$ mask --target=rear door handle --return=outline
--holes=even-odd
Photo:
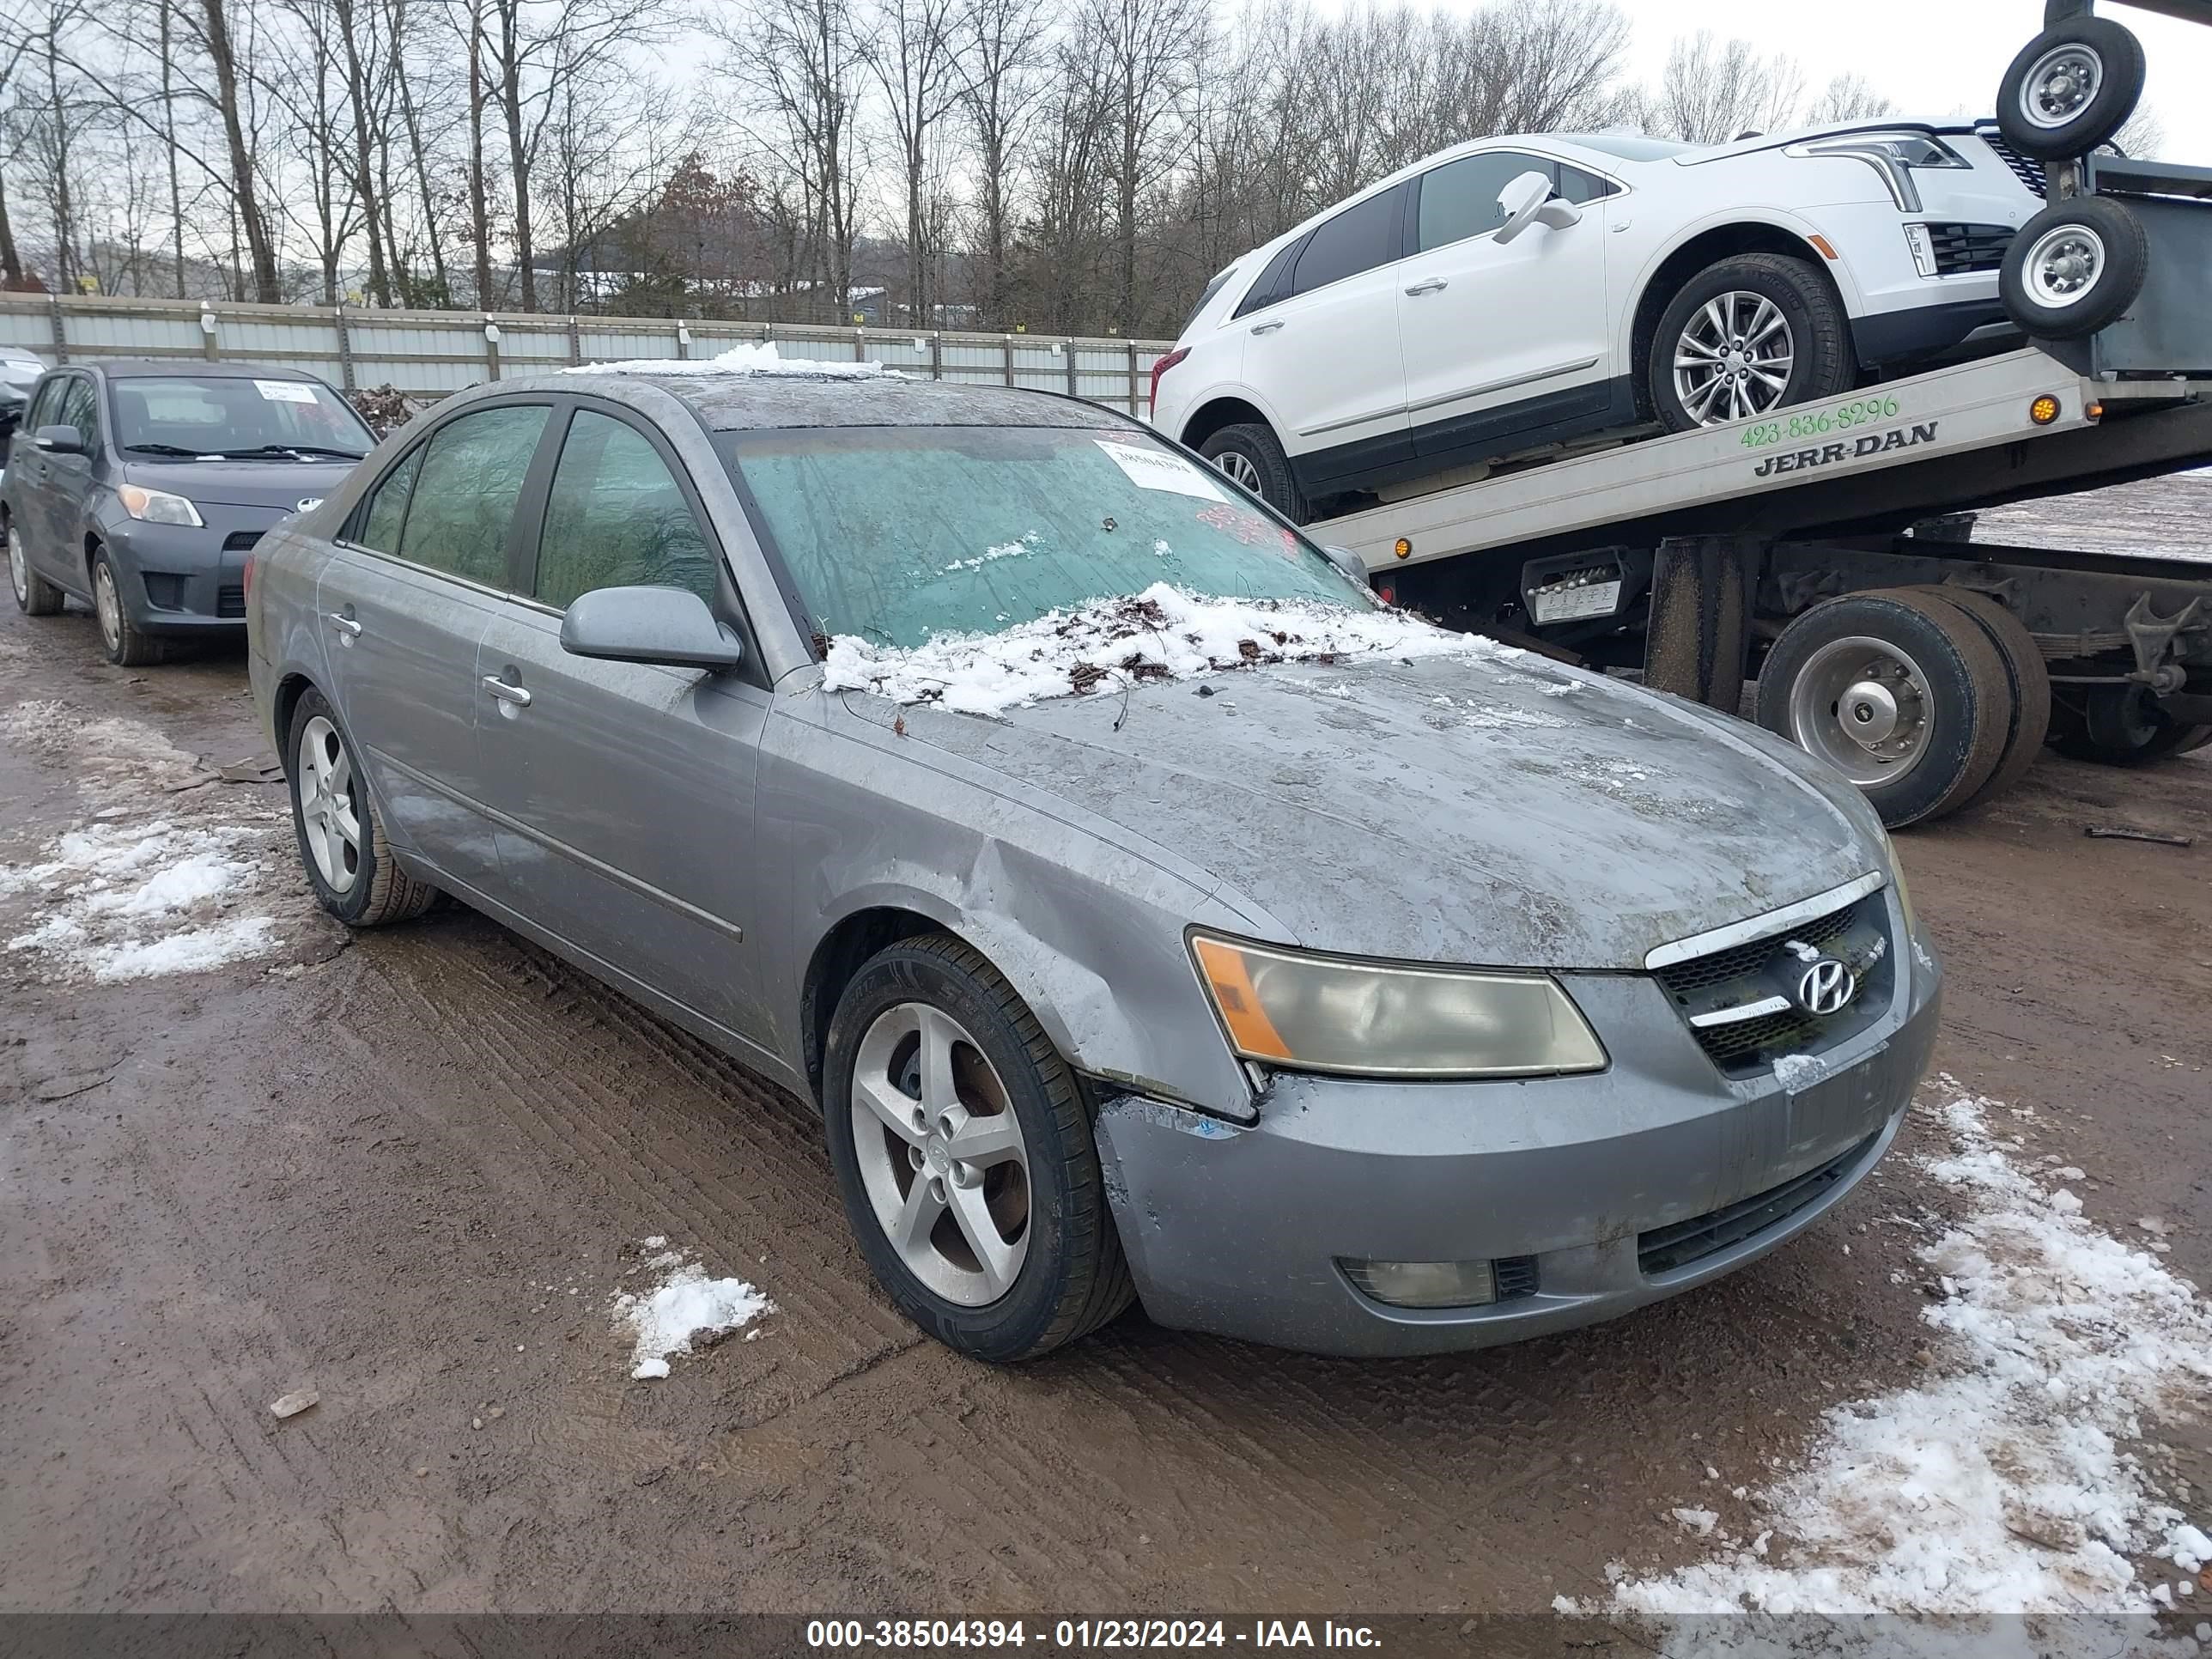
[[[1283,323],[1279,319],[1253,326],[1249,331],[1255,336],[1273,332],[1282,328]]]
[[[527,689],[495,676],[483,677],[483,684],[495,697],[517,707],[526,707],[532,702],[532,695]]]
[[[325,613],[327,620],[350,636],[358,636],[362,631],[362,625],[356,619],[341,613]]]
[[[1410,296],[1416,296],[1445,289],[1449,286],[1447,279],[1431,276],[1405,289],[1404,292]]]

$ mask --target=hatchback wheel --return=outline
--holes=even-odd
[[[350,926],[368,927],[420,915],[435,898],[437,890],[405,874],[388,854],[374,804],[331,708],[319,690],[303,693],[293,713],[286,763],[296,839],[310,884],[324,909]]]
[[[33,617],[46,617],[58,614],[64,607],[64,592],[31,569],[20,530],[10,519],[6,526],[6,539],[12,590],[20,610]]]
[[[1042,1354],[1106,1322],[1134,1297],[1106,1199],[1090,1121],[1073,1078],[1027,1006],[981,955],[949,935],[927,935],[893,945],[865,964],[842,996],[829,1032],[823,1085],[827,1143],[852,1228],[878,1281],[914,1322],[958,1351],[996,1363]]]
[[[1710,265],[1680,287],[1661,316],[1650,342],[1646,387],[1653,409],[1670,429],[1679,431],[1752,420],[1788,406],[1844,392],[1854,382],[1855,368],[1847,319],[1837,295],[1821,273],[1803,259],[1764,253],[1736,256]]]
[[[110,662],[120,666],[142,666],[167,661],[170,655],[169,641],[141,631],[132,623],[122,596],[122,580],[109,553],[103,548],[94,555],[92,574],[94,610],[105,652]]]

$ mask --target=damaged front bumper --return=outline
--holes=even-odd
[[[1790,1087],[1768,1073],[1735,1081],[1717,1071],[1651,979],[1596,975],[1569,981],[1613,1058],[1605,1073],[1521,1081],[1411,1084],[1279,1074],[1248,1128],[1133,1094],[1104,1098],[1097,1120],[1097,1141],[1120,1235],[1146,1311],[1158,1323],[1320,1352],[1353,1355],[1417,1354],[1486,1346],[1601,1321],[1711,1279],[1784,1243],[1837,1204],[1887,1152],[1932,1051],[1939,1015],[1941,972],[1919,949],[1917,964],[1879,1021],[1819,1056],[1787,1069]],[[1423,1309],[1386,1304],[1355,1285],[1346,1262],[1492,1262],[1498,1299],[1485,1305]]]

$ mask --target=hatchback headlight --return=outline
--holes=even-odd
[[[201,527],[204,523],[192,501],[182,495],[127,483],[118,486],[117,494],[126,513],[133,519],[143,521]]]
[[[1237,1053],[1244,1059],[1288,1069],[1351,1075],[1400,1078],[1513,1077],[1602,1070],[1607,1059],[1594,1032],[1562,988],[1550,976],[1397,966],[1316,956],[1194,934],[1191,944],[1200,972]]]

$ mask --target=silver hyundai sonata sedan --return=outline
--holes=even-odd
[[[362,927],[416,915],[440,890],[482,910],[817,1103],[850,1224],[882,1288],[927,1331],[992,1361],[1039,1355],[1139,1302],[1161,1323],[1334,1353],[1392,1354],[1470,1348],[1593,1322],[1708,1280],[1777,1246],[1837,1204],[1889,1146],[1935,1039],[1941,979],[1875,816],[1844,781],[1751,726],[1397,613],[1264,505],[1136,423],[1067,398],[845,374],[693,370],[574,373],[477,388],[386,440],[341,489],[262,542],[247,584],[252,688],[289,775],[306,879],[334,915]]]

